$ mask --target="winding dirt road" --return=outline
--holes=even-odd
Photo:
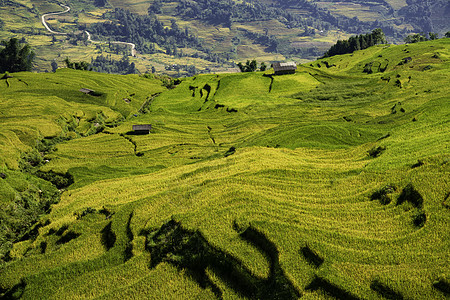
[[[66,9],[65,10],[60,12],[49,13],[41,15],[41,21],[45,28],[52,34],[63,35],[67,35],[67,33],[57,32],[51,29],[47,23],[45,19],[47,17],[53,15],[57,15],[69,12],[70,11],[70,7],[61,4],[61,6]],[[136,45],[133,43],[118,41],[112,41],[109,43],[115,44],[119,44],[126,45],[130,46],[131,50],[131,56],[135,57],[136,55]],[[103,44],[108,43],[108,42],[92,40],[91,35],[88,31],[85,31],[85,32],[87,36],[87,40],[92,43],[99,44]]]
[[[136,52],[135,47],[136,47],[134,43],[125,42],[117,41],[111,41],[112,44],[121,44],[130,46],[131,50],[131,56],[135,57],[136,56]],[[102,43],[104,44],[109,42],[100,41],[96,41],[92,40],[91,35],[88,31],[85,31],[85,32],[87,35],[87,40],[92,43],[100,44]]]
[[[41,21],[44,26],[50,33],[54,34],[63,35],[67,35],[67,33],[63,33],[54,31],[49,27],[45,19],[48,16],[53,15],[57,15],[69,12],[70,11],[70,7],[61,4],[62,7],[66,9],[65,11],[59,12],[50,13],[44,14],[41,16]]]

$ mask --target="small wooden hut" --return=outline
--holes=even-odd
[[[273,67],[275,75],[294,74],[297,68],[297,66],[295,62],[287,62],[283,63],[277,62],[272,64]]]
[[[88,95],[92,93],[94,93],[94,91],[90,89],[84,88],[80,89],[79,91]]]
[[[151,124],[143,124],[139,125],[133,125],[132,128],[135,133],[140,134],[149,134],[151,129]]]

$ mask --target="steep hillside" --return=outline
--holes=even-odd
[[[6,167],[1,168],[3,205],[8,205],[20,191],[20,184],[12,179],[24,172],[14,171],[19,153],[29,151],[36,138],[72,135],[70,140],[55,141],[55,149],[44,152],[47,163],[35,166],[43,174],[70,174],[74,183],[62,190],[61,199],[31,230],[12,246],[0,265],[0,292],[7,298],[40,299],[115,298],[198,299],[445,299],[449,296],[450,276],[449,270],[450,116],[448,77],[450,70],[450,38],[402,46],[380,45],[350,54],[323,59],[300,66],[295,74],[275,76],[272,70],[265,72],[211,75],[201,75],[184,79],[176,88],[165,91],[157,79],[103,75],[81,71],[58,70],[55,74],[18,73],[1,87],[0,104],[11,109],[1,109],[0,120],[8,123],[9,128],[1,128],[2,142],[17,141],[17,150],[1,153]],[[93,111],[112,122],[91,133]],[[70,134],[53,123],[69,117],[76,123]],[[151,134],[137,134],[131,130],[133,124],[152,124]],[[36,107],[25,121],[18,113],[24,106]],[[77,90],[83,87],[93,89],[102,96],[85,95]]]

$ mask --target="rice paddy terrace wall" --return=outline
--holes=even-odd
[[[449,296],[449,233],[450,115],[448,79],[450,51],[449,39],[405,46],[377,46],[348,55],[332,57],[299,67],[295,74],[269,78],[260,73],[199,76],[184,79],[175,89],[164,91],[152,100],[143,114],[130,113],[114,126],[106,126],[101,132],[61,142],[45,157],[50,161],[40,167],[40,171],[72,175],[74,182],[62,194],[59,202],[51,206],[51,212],[40,219],[30,234],[14,244],[0,268],[0,287],[4,297],[28,299],[73,298],[236,299],[445,299]],[[104,97],[88,98],[98,104],[113,110],[126,96],[110,97],[113,87]],[[384,72],[364,72],[368,63],[378,60],[380,56],[388,62]],[[132,124],[153,124],[149,135],[130,135]],[[161,90],[155,85],[140,96],[142,102]],[[128,97],[141,80],[126,87]],[[49,111],[50,120],[63,113]],[[400,64],[405,56],[411,57],[411,62]],[[40,75],[16,75],[29,77],[28,82]]]

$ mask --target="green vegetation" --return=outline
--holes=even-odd
[[[142,16],[134,14],[127,10],[121,9],[115,9],[112,14],[105,17],[115,22],[101,22],[92,24],[88,27],[89,31],[98,36],[103,37],[111,37],[119,40],[124,39],[137,44],[138,50],[143,53],[154,53],[157,51],[155,45],[166,49],[167,54],[177,55],[178,47],[187,47],[201,50],[200,41],[187,30],[184,30],[178,27],[177,23],[174,20],[170,29],[164,26],[164,24],[153,15],[149,16]],[[124,27],[124,23],[129,25]]]
[[[403,45],[378,45],[351,53],[329,57],[299,66],[295,74],[264,77],[271,71],[202,75],[173,81],[153,74],[123,76],[68,69],[43,74],[19,73],[0,82],[0,197],[2,205],[0,293],[6,299],[90,298],[113,299],[142,298],[171,299],[328,299],[447,299],[449,289],[449,229],[450,116],[448,76],[450,71],[450,38]],[[135,124],[152,124],[150,134],[138,134],[131,129]],[[25,229],[19,227],[19,219],[34,225]],[[95,91],[96,95],[80,92],[83,88]]]
[[[385,35],[382,30],[378,28],[372,31],[372,33],[350,37],[348,40],[338,40],[336,44],[331,47],[324,55],[323,58],[324,58],[336,55],[351,53],[358,50],[363,50],[378,44],[382,44],[386,43]]]
[[[66,67],[71,69],[78,70],[92,70],[90,67],[89,63],[88,63],[84,61],[78,62],[73,62],[68,58],[67,57],[64,61],[66,65]]]
[[[257,70],[257,64],[256,60],[251,60],[253,61],[247,60],[246,64],[244,66],[240,61],[237,65],[241,72],[253,72]],[[263,68],[265,68],[264,66]]]
[[[408,36],[404,39],[405,43],[411,43],[422,42],[427,40],[427,37],[423,35],[419,34],[413,34],[415,35],[410,35]]]
[[[1,46],[5,47],[0,50],[0,73],[9,72],[32,71],[32,63],[35,55],[31,48],[28,44],[22,45],[17,38],[12,38],[8,41],[1,41]]]
[[[115,60],[110,57],[105,57],[101,55],[91,60],[90,66],[97,72],[109,73],[122,74],[124,75],[129,74],[134,74],[139,73],[134,62],[130,62],[128,56],[124,56],[121,60]]]

